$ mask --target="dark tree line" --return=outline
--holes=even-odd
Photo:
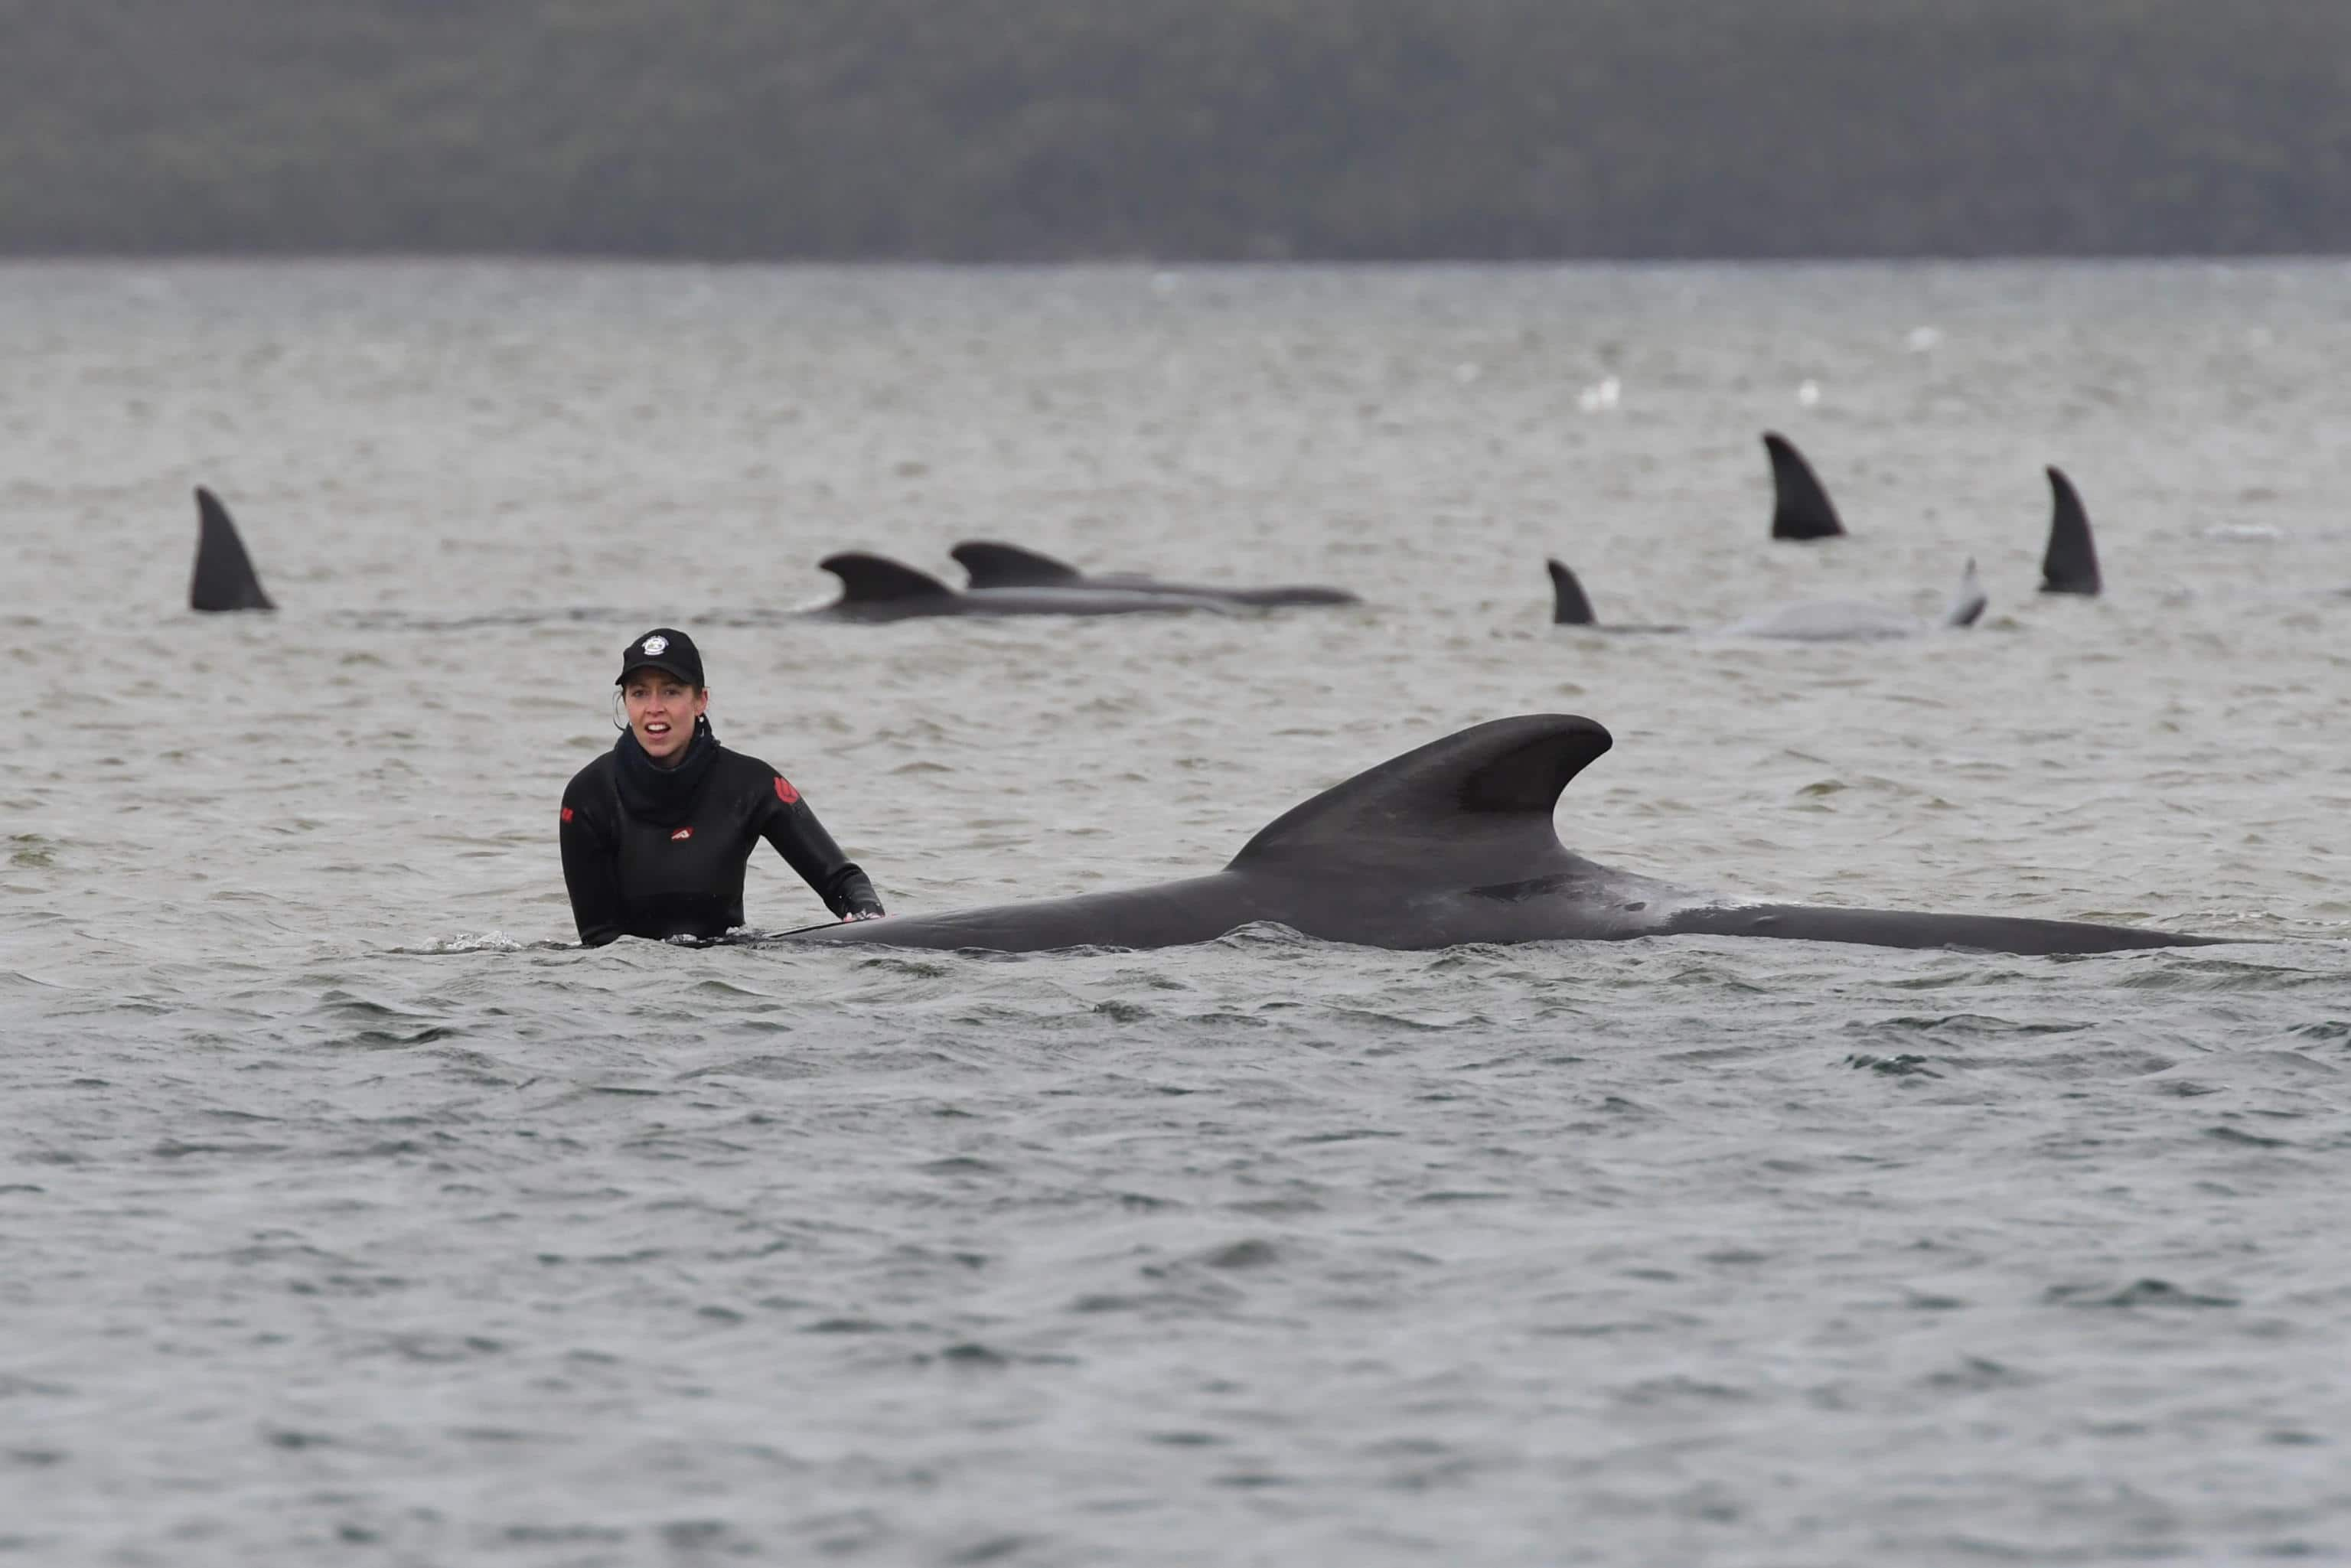
[[[1734,256],[2337,252],[2351,249],[2351,6],[2341,0],[0,0],[0,251],[475,251],[836,258]]]

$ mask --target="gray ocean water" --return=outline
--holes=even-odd
[[[1872,1563],[2351,1558],[2351,265],[1019,271],[711,269],[506,263],[0,267],[0,613],[16,717],[0,801],[0,1560],[66,1563]],[[1254,929],[1196,949],[1005,958],[646,946],[577,951],[555,852],[561,785],[611,739],[610,685],[624,639],[665,622],[701,638],[721,737],[784,768],[900,912],[1092,890],[1213,869],[1281,810],[1452,728],[1517,712],[1586,713],[1618,742],[1562,800],[1562,838],[1603,862],[1735,895],[2112,920],[2249,938],[2248,946],[2060,960],[1698,939],[1387,954]],[[857,545],[936,569],[972,535],[1176,577],[1345,583],[1364,608],[1251,616],[851,627],[790,619],[831,594],[816,559]],[[1781,600],[1847,595],[1932,613],[1972,556],[1993,601],[1976,632],[1866,647],[1604,636],[1551,628],[1545,555],[1575,566],[1606,619],[1722,624]],[[281,612],[202,618],[184,610],[199,482],[229,502]],[[1855,531],[1825,547],[1771,546],[1761,430],[1805,448]],[[2036,597],[2051,462],[2074,476],[2100,529],[2107,596]],[[763,850],[749,914],[775,930],[823,913]]]

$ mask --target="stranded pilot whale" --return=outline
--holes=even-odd
[[[1859,601],[1800,601],[1752,615],[1720,630],[1728,635],[1807,642],[1873,641],[1921,635],[1938,629],[1959,629],[1973,625],[1989,604],[1971,558],[1939,621],[1929,622],[1906,612]],[[1690,631],[1687,626],[1658,624],[1606,625],[1598,622],[1589,599],[1573,571],[1554,558],[1546,562],[1555,592],[1553,623],[1614,632],[1667,633]]]
[[[987,588],[958,592],[936,578],[887,558],[852,550],[826,557],[819,565],[841,581],[841,598],[808,613],[819,617],[865,622],[885,622],[925,617],[998,617],[1021,615],[1094,615],[1228,611],[1223,601],[1171,592],[1147,592],[1105,587]]]
[[[200,530],[190,595],[190,608],[199,612],[276,609],[264,590],[227,509],[210,490],[199,486],[195,490]]]
[[[1807,540],[1844,536],[1846,532],[1833,504],[1807,461],[1785,437],[1767,431],[1762,437],[1771,464],[1774,495],[1774,508],[1771,534],[1774,539]]]
[[[1249,923],[1279,923],[1316,939],[1395,949],[1684,935],[1765,936],[1917,948],[1948,946],[2032,956],[2211,944],[2214,938],[2060,920],[1773,904],[1732,904],[1584,860],[1562,844],[1552,817],[1562,789],[1613,744],[1607,729],[1585,716],[1543,714],[1499,719],[1450,735],[1359,774],[1286,812],[1259,831],[1221,872],[1123,891],[816,928],[786,940],[1020,953],[1087,946],[1152,948],[1207,942]]]
[[[1322,585],[1305,584],[1242,588],[1164,582],[1140,573],[1088,574],[1050,556],[999,541],[965,540],[953,547],[949,554],[966,569],[972,590],[1032,587],[1093,589],[1215,599],[1251,606],[1360,604],[1360,598],[1348,591]]]
[[[2045,469],[2053,497],[2053,514],[2043,565],[2042,592],[2097,596],[2102,591],[2102,580],[2089,521],[2077,491],[2064,474],[2053,465]]]

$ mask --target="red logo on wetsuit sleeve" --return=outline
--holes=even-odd
[[[774,780],[775,792],[778,800],[787,805],[798,803],[801,798],[799,792],[783,777],[779,775]]]
[[[560,811],[560,821],[568,824],[573,820],[574,814],[573,809],[564,805]]]
[[[671,841],[680,841],[691,840],[694,831],[690,825],[677,829],[670,836]]]

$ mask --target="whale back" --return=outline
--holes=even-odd
[[[819,563],[821,569],[836,576],[842,583],[841,605],[883,604],[954,597],[953,591],[939,580],[894,560],[864,552],[853,551],[831,554]]]
[[[1609,749],[1612,737],[1598,722],[1573,715],[1534,715],[1493,721],[1448,736],[1366,770],[1293,808],[1260,830],[1227,867],[1236,872],[1273,868],[1335,874],[1372,870],[1440,873],[1444,886],[1521,880],[1573,862],[1552,821],[1558,797],[1581,770]]]
[[[1557,559],[1547,559],[1547,567],[1554,591],[1553,625],[1590,626],[1595,624],[1596,619],[1589,600],[1574,573]]]
[[[972,590],[1016,587],[1071,586],[1081,581],[1083,573],[1057,559],[999,541],[967,540],[955,545],[949,554],[967,570]]]
[[[1409,950],[1469,943],[1612,939],[1675,934],[1777,937],[1910,947],[1956,946],[2032,955],[2204,944],[2199,936],[2063,921],[1816,906],[1700,902],[1681,889],[1584,861],[1562,844],[1552,820],[1559,794],[1612,744],[1600,724],[1573,715],[1533,715],[1497,720],[1437,740],[1351,778],[1268,823],[1221,872],[1175,882],[1019,904],[834,925],[787,936],[811,942],[1023,952],[1084,946],[1153,947],[1208,941],[1249,924],[1276,923],[1324,940]]]
[[[2069,478],[2054,465],[2045,469],[2053,494],[2053,514],[2043,561],[2041,591],[2095,596],[2102,592],[2102,580],[2089,521],[2078,494]]]
[[[190,609],[208,612],[276,609],[264,590],[227,509],[209,489],[200,486],[194,491],[199,515],[199,539],[191,587]]]
[[[1766,433],[1762,437],[1771,463],[1774,493],[1771,537],[1776,539],[1805,540],[1842,536],[1846,532],[1825,491],[1806,460],[1788,440],[1775,433]]]

